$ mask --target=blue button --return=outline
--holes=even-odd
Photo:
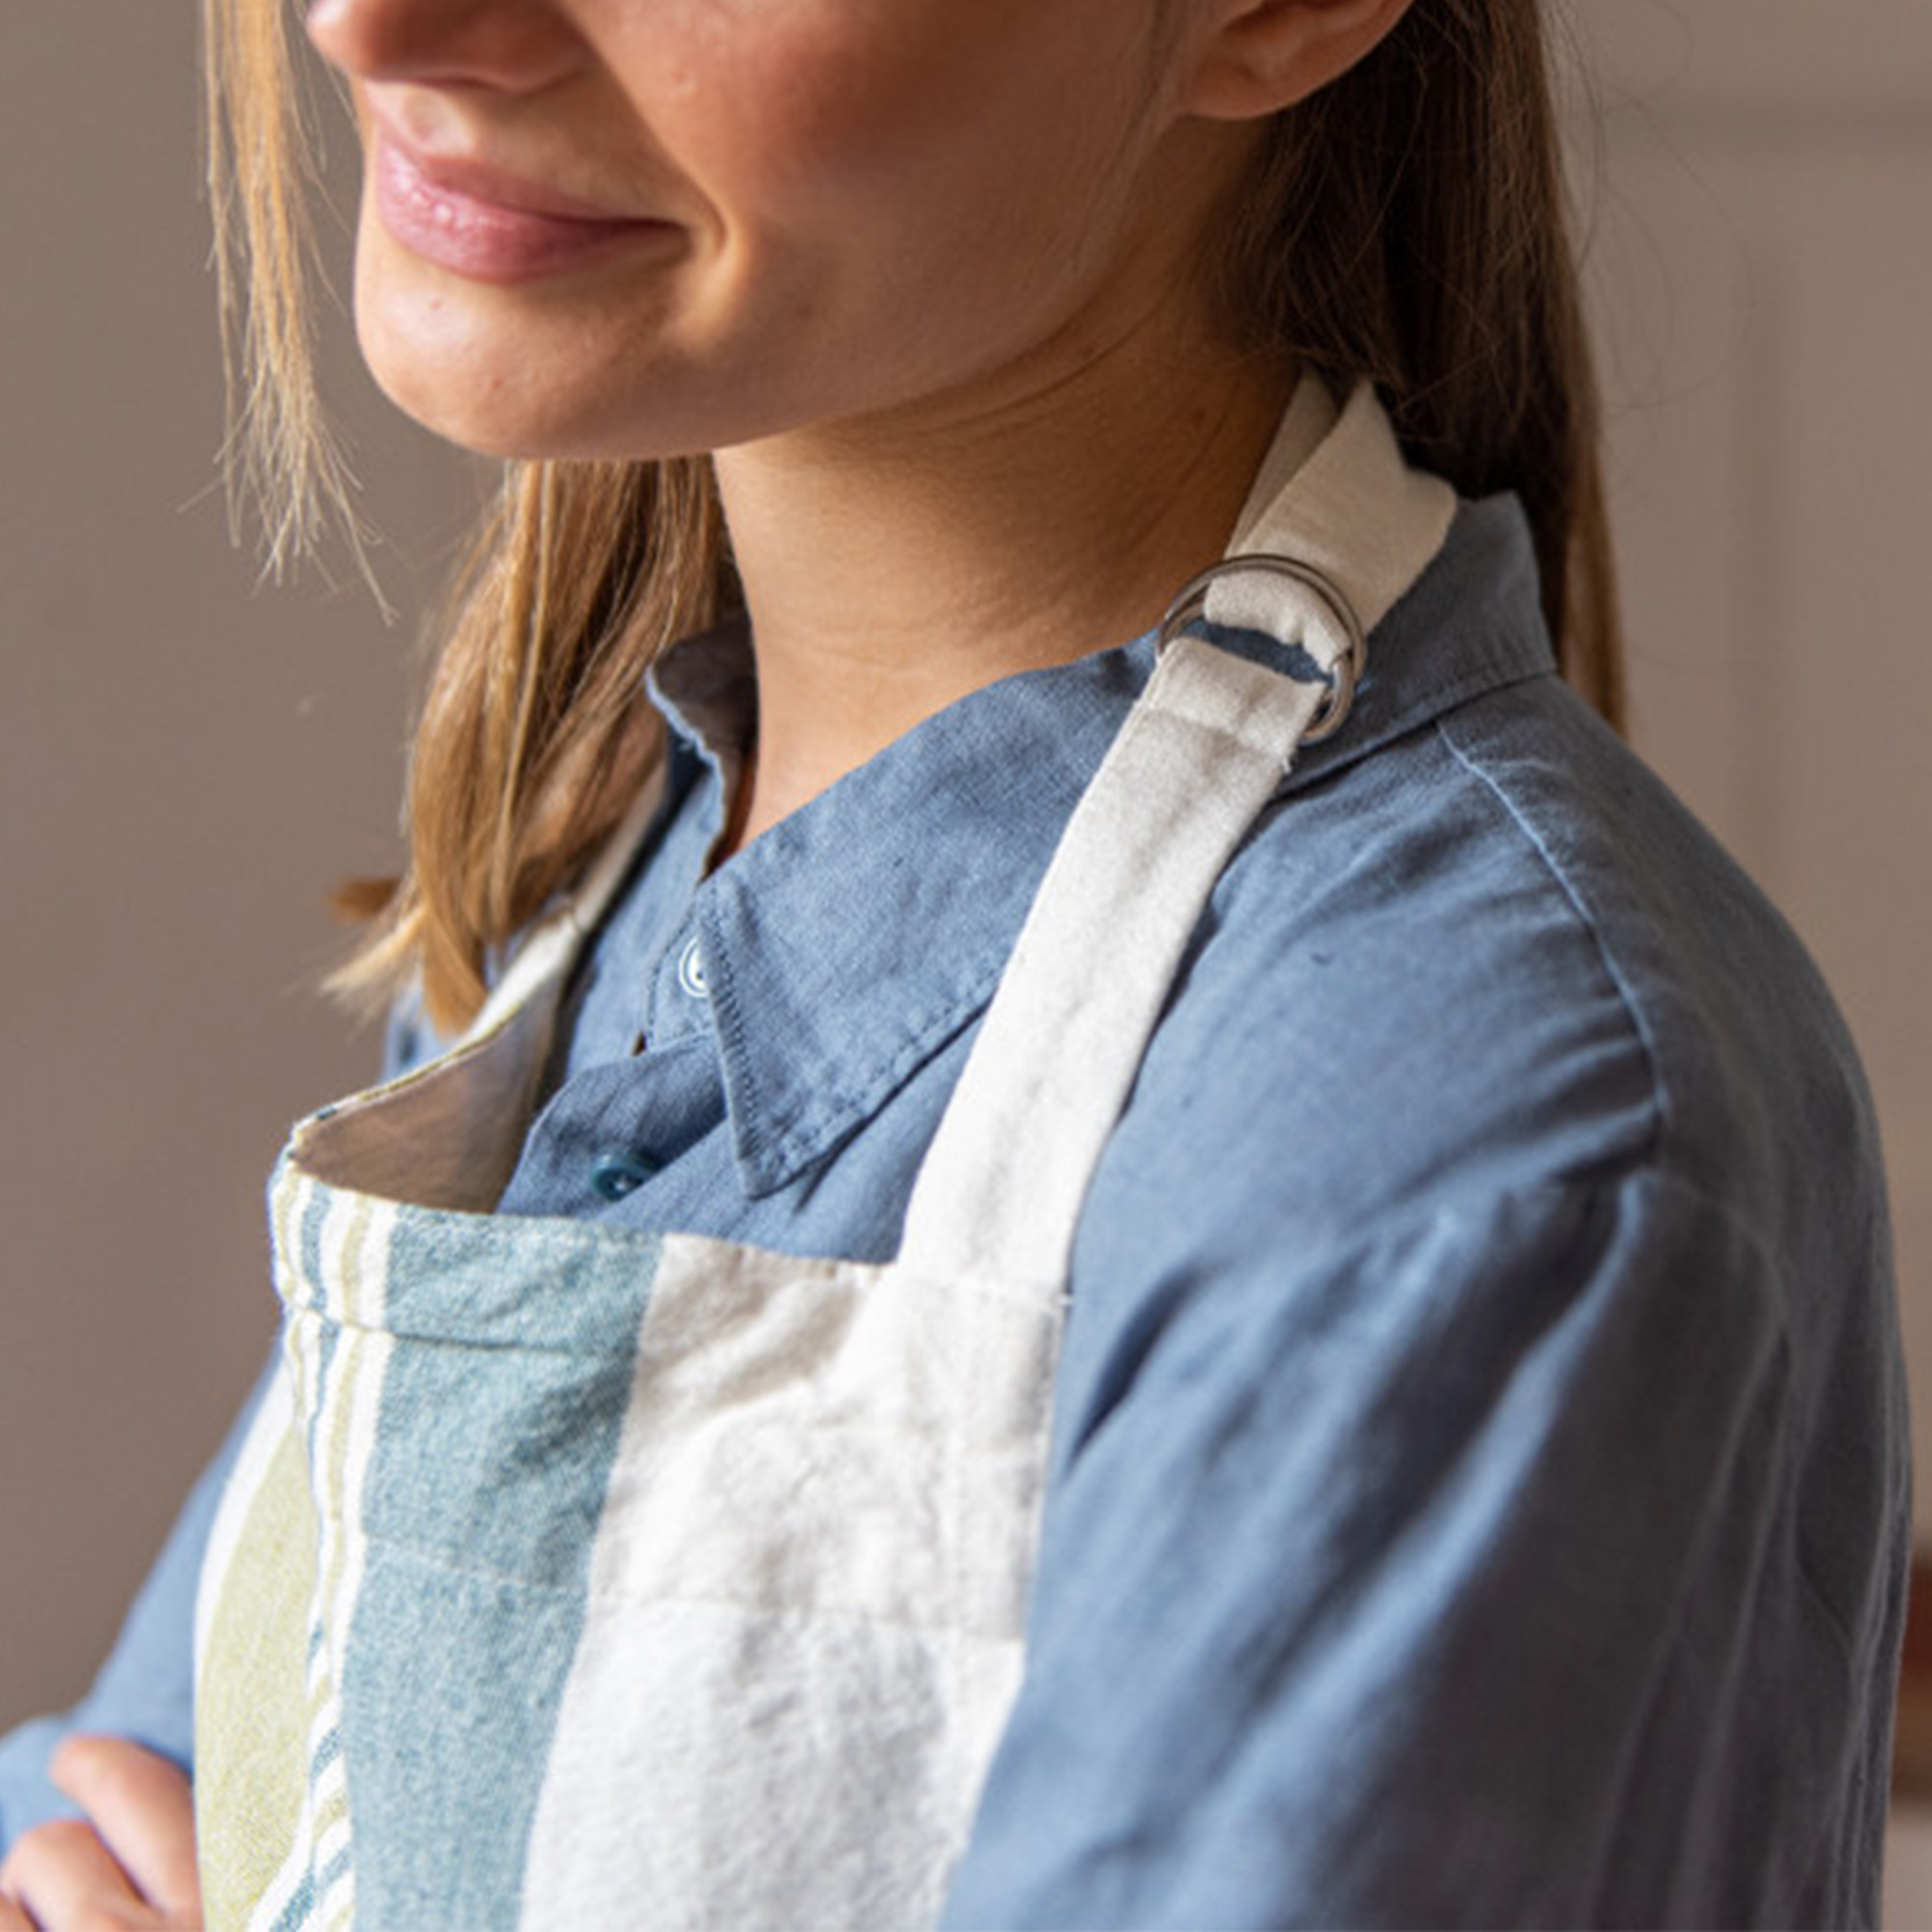
[[[620,1200],[635,1190],[658,1171],[657,1164],[636,1151],[627,1151],[602,1154],[593,1165],[590,1179],[592,1188],[603,1199],[612,1202]]]

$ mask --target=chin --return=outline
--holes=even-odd
[[[564,345],[496,341],[489,331],[450,327],[449,311],[432,317],[443,326],[427,330],[415,315],[402,327],[368,303],[358,303],[357,328],[364,360],[376,384],[398,409],[442,440],[478,455],[502,460],[648,461],[701,454],[758,432],[764,424],[739,405],[721,410],[702,406],[705,385],[668,370],[649,377],[635,366],[614,383],[600,359],[584,364]]]
[[[398,409],[437,436],[468,451],[497,459],[577,459],[647,452],[611,447],[613,413],[599,384],[571,378],[580,361],[553,331],[509,325],[490,300],[474,300],[465,289],[423,288],[384,267],[375,272],[357,271],[355,327],[363,360],[376,384]]]
[[[497,459],[589,459],[639,452],[611,448],[608,417],[600,428],[590,409],[551,392],[520,372],[450,350],[439,355],[422,355],[419,344],[401,349],[380,329],[364,326],[361,331],[362,355],[377,385],[400,411],[444,440],[476,454]]]

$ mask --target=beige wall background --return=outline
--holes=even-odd
[[[1574,11],[1597,77],[1600,112],[1577,145],[1596,212],[1589,269],[1612,410],[1612,483],[1628,608],[1635,740],[1766,886],[1810,945],[1843,1004],[1870,1072],[1888,1143],[1907,1342],[1920,1428],[1916,1455],[1920,1541],[1932,1532],[1932,1019],[1927,1010],[1932,923],[1932,656],[1923,584],[1932,497],[1932,7],[1909,0],[1586,0]]]
[[[418,581],[434,582],[474,488],[460,465],[395,420],[347,365],[338,381],[376,516],[395,540],[381,561],[403,616],[387,628],[360,584],[260,588],[251,553],[231,548],[216,469],[223,405],[198,156],[198,74],[192,0],[95,10],[10,1],[0,8],[0,1724],[79,1691],[183,1492],[265,1350],[272,1324],[263,1262],[262,1182],[290,1119],[369,1076],[379,1048],[312,993],[338,942],[322,903],[334,878],[391,865]]]
[[[367,1076],[379,1048],[313,996],[334,942],[321,900],[335,876],[390,864],[415,618],[474,497],[475,476],[388,417],[349,369],[338,377],[402,619],[386,628],[359,585],[258,589],[250,555],[231,549],[214,475],[222,409],[198,170],[192,8],[180,0],[93,14],[48,4],[0,9],[0,1724],[76,1695],[184,1492],[270,1340],[260,1186],[288,1119]],[[1577,0],[1577,29],[1600,64],[1603,117],[1577,119],[1579,178],[1595,211],[1591,279],[1607,336],[1614,471],[1634,655],[1637,739],[1790,911],[1838,988],[1871,1065],[1889,1139],[1919,1409],[1932,1417],[1932,1029],[1923,1015],[1932,892],[1925,745],[1932,740],[1932,664],[1923,611],[1932,406],[1932,6],[1906,0]]]

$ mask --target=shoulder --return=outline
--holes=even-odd
[[[1831,999],[1785,923],[1642,764],[1502,632],[1526,606],[1494,590],[1528,568],[1502,519],[1486,519],[1408,612],[1359,736],[1310,758],[1245,842],[1211,895],[1089,1195],[1075,1248],[1025,1685],[983,1807],[962,1896],[1018,1844],[1050,1875],[1039,1922],[1098,1922],[1117,1901],[1155,1895],[1174,1923],[1305,1916],[1363,1922],[1717,1922],[1843,1918],[1882,1785],[1907,1528],[1903,1415],[1878,1164],[1863,1083]]]
[[[1369,755],[1325,771],[1278,799],[1214,891],[1117,1139],[1120,1158],[1140,1165],[1160,1145],[1178,1184],[1208,1187],[1232,1170],[1248,1201],[1285,1200],[1303,1230],[1543,1185],[1657,1174],[1777,1232],[1794,1178],[1820,1163],[1871,1164],[1869,1101],[1847,1033],[1804,949],[1776,911],[1658,780],[1551,676],[1537,676],[1443,709]]]
[[[1282,1321],[1281,1347],[1312,1346],[1359,1318],[1454,1323],[1459,1339],[1507,1349],[1515,1321],[1555,1323],[1610,1296],[1661,1347],[1760,1367],[1774,1356],[1815,1383],[1851,1357],[1867,1391],[1892,1372],[1883,1181],[1866,1089],[1844,1029],[1815,970],[1784,923],[1669,792],[1551,676],[1534,676],[1443,708],[1369,754],[1318,773],[1278,800],[1217,886],[1090,1197],[1075,1256],[1070,1358],[1093,1402],[1183,1297],[1216,1298],[1235,1327]]]

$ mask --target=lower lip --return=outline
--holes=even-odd
[[[502,283],[528,281],[586,268],[641,245],[665,243],[678,233],[672,224],[653,221],[567,216],[508,208],[451,189],[429,180],[409,155],[388,141],[379,142],[374,168],[377,206],[384,228],[407,250],[432,265],[476,281]]]

